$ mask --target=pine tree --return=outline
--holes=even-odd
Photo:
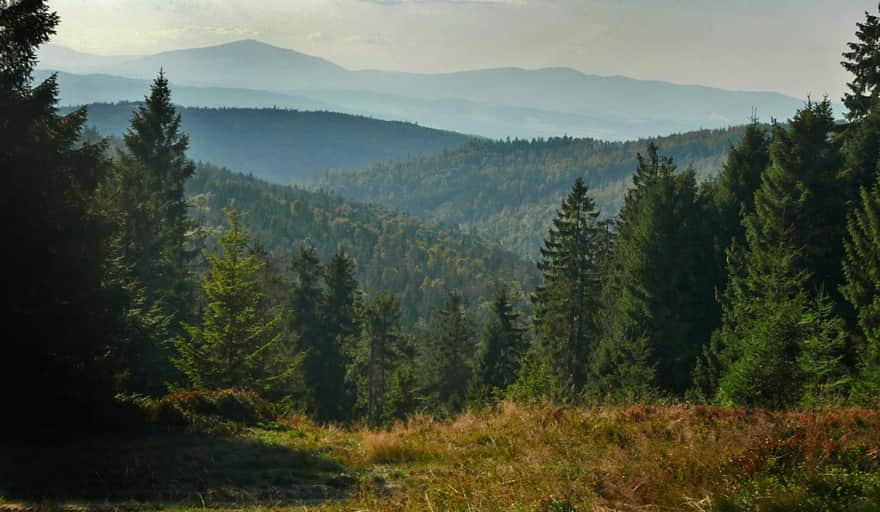
[[[129,386],[136,391],[155,393],[161,392],[164,382],[172,377],[168,370],[168,356],[164,349],[164,342],[181,334],[181,322],[188,321],[193,311],[194,286],[189,267],[195,252],[187,248],[187,235],[195,226],[187,217],[187,206],[184,194],[184,183],[194,172],[194,164],[186,158],[189,137],[180,130],[181,120],[171,100],[171,93],[167,79],[161,72],[151,86],[150,93],[133,114],[130,127],[123,136],[125,150],[120,152],[114,176],[108,183],[108,196],[115,198],[114,206],[120,225],[115,245],[120,261],[118,272],[127,274],[128,286],[142,297],[130,315],[144,317],[131,323],[152,326],[148,329],[138,328],[132,333],[128,348],[128,357],[132,372]]]
[[[291,269],[295,276],[290,303],[291,318],[290,323],[290,331],[297,339],[298,350],[304,354],[303,369],[303,376],[307,392],[306,405],[308,411],[318,417],[323,418],[331,414],[329,411],[339,405],[327,402],[323,393],[336,384],[327,385],[324,365],[330,356],[338,354],[333,350],[328,350],[327,338],[322,319],[321,308],[325,301],[325,293],[321,285],[322,268],[314,246],[304,244],[300,247],[299,255],[292,260]]]
[[[230,210],[227,214],[229,226],[220,239],[220,253],[208,255],[209,269],[202,286],[207,302],[200,325],[185,325],[187,335],[176,338],[175,343],[179,356],[173,361],[194,388],[201,389],[239,388],[256,390],[266,396],[271,396],[290,383],[297,368],[298,358],[291,357],[277,370],[273,357],[283,352],[285,339],[282,329],[283,312],[265,307],[261,276],[263,263],[250,251],[248,233],[241,224],[237,214]]]
[[[694,171],[678,173],[672,160],[659,155],[656,147],[651,143],[646,157],[638,156],[638,167],[620,213],[612,266],[603,292],[607,303],[607,326],[591,369],[599,387],[592,392],[602,395],[631,395],[627,388],[635,385],[640,393],[652,387],[665,392],[681,394],[690,386],[690,375],[702,346],[708,339],[717,322],[717,313],[713,304],[714,286],[712,258],[705,256],[711,252],[711,241],[697,196]],[[644,380],[653,375],[654,380]]]
[[[525,336],[525,329],[519,325],[519,315],[511,301],[510,293],[507,287],[501,285],[496,292],[491,306],[492,315],[483,333],[480,351],[473,381],[473,398],[479,402],[499,397],[515,381],[528,348],[528,342]]]
[[[563,202],[541,250],[541,259],[537,266],[543,277],[543,283],[535,292],[532,299],[536,307],[535,324],[541,349],[540,357],[544,359],[553,379],[552,394],[558,398],[571,398],[585,383],[585,370],[587,362],[597,343],[598,332],[596,315],[599,308],[600,282],[600,267],[604,253],[608,247],[608,228],[598,220],[599,213],[582,178],[578,178],[569,194]]]
[[[857,41],[848,43],[848,51],[843,53],[844,60],[841,64],[848,71],[854,75],[853,80],[847,84],[849,91],[844,97],[844,104],[848,110],[847,117],[851,120],[858,120],[866,116],[878,97],[880,81],[880,18],[865,11],[865,21],[857,24],[858,29],[856,33]]]
[[[474,324],[468,313],[465,300],[459,292],[451,292],[437,318],[423,362],[423,375],[425,375],[425,387],[429,394],[431,401],[436,408],[451,412],[459,411],[466,403],[468,388],[471,381],[474,357],[476,349]]]
[[[108,169],[104,143],[86,144],[79,143],[86,120],[85,108],[61,117],[56,111],[58,86],[54,75],[38,85],[31,83],[37,48],[48,41],[60,19],[43,0],[12,1],[0,0],[0,166],[7,184],[0,191],[3,237],[7,244],[0,259],[8,274],[2,290],[7,311],[4,315],[4,335],[0,345],[0,383],[5,389],[14,390],[5,406],[7,425],[64,419],[66,424],[90,420],[95,408],[110,401],[117,389],[120,315],[118,300],[123,291],[109,281],[107,244],[112,220],[101,213],[96,192]]]
[[[874,399],[880,391],[880,184],[876,184],[870,189],[861,189],[861,203],[849,214],[848,233],[845,242],[846,256],[842,263],[846,280],[842,288],[843,295],[855,310],[860,333],[864,338],[864,347],[861,351],[858,381],[855,386],[856,398],[860,401],[869,401]]]
[[[352,351],[359,328],[358,322],[359,296],[358,285],[355,275],[354,261],[340,248],[330,261],[324,270],[325,292],[320,314],[324,329],[320,363],[321,369],[320,380],[316,385],[316,392],[319,398],[317,417],[324,420],[343,420],[350,414],[353,397],[346,388],[347,355]]]

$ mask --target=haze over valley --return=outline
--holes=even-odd
[[[269,107],[329,110],[413,122],[432,127],[494,138],[514,137],[525,138],[565,135],[613,140],[627,140],[706,128],[718,128],[747,123],[753,110],[764,121],[789,118],[804,100],[772,92],[746,92],[612,76],[589,75],[569,68],[500,68],[438,74],[423,74],[369,70],[349,70],[326,60],[252,40],[242,40],[211,47],[187,49],[135,57],[102,57],[47,44],[40,55],[39,68],[66,72],[60,76],[62,103],[71,105],[108,101],[136,101],[142,96],[142,83],[118,78],[148,80],[163,68],[174,85],[181,86],[180,104],[188,106]]]

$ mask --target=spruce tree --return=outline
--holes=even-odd
[[[865,20],[857,24],[856,41],[848,43],[848,51],[843,53],[844,61],[841,63],[845,69],[854,75],[852,81],[847,84],[849,91],[844,97],[844,104],[848,110],[847,117],[851,120],[858,120],[866,116],[878,97],[880,81],[880,17],[865,11]]]
[[[347,354],[351,353],[359,328],[358,322],[359,294],[358,285],[355,275],[354,261],[340,248],[332,258],[324,270],[325,292],[320,314],[324,329],[320,363],[322,370],[315,390],[320,398],[317,414],[319,419],[332,420],[345,419],[350,413],[354,397],[346,388]]]
[[[717,181],[714,203],[720,214],[720,242],[726,248],[731,242],[741,244],[745,242],[745,232],[741,220],[743,216],[751,213],[754,207],[754,193],[760,187],[762,174],[769,164],[769,137],[766,129],[753,119],[752,123],[748,125],[739,143],[728,152],[727,159]]]
[[[134,325],[128,344],[128,358],[131,369],[130,388],[139,392],[160,393],[165,382],[173,377],[169,371],[165,342],[181,333],[181,322],[188,321],[193,313],[194,284],[191,277],[190,264],[195,252],[188,247],[188,235],[195,226],[187,217],[187,207],[183,185],[194,172],[194,164],[187,159],[188,136],[181,131],[181,119],[171,101],[171,93],[167,79],[161,72],[151,85],[150,93],[132,115],[130,127],[123,136],[124,148],[119,154],[114,175],[108,182],[108,196],[116,199],[114,207],[120,226],[115,244],[119,260],[118,272],[126,275],[128,286],[142,298],[129,310]]]
[[[525,336],[525,329],[519,324],[519,315],[511,301],[510,293],[507,287],[502,286],[497,289],[491,305],[492,315],[483,332],[479,355],[473,381],[473,398],[479,402],[500,397],[507,387],[515,381],[528,348],[528,342]]]
[[[638,167],[620,213],[612,263],[604,291],[607,304],[607,322],[601,344],[592,365],[597,387],[592,391],[601,395],[634,395],[652,388],[675,394],[683,393],[690,385],[690,374],[701,348],[716,325],[717,312],[713,302],[714,294],[713,263],[710,257],[711,241],[697,196],[694,171],[678,173],[671,159],[659,156],[656,146],[649,144],[647,158],[638,155]]]
[[[179,354],[173,361],[194,388],[201,389],[239,388],[256,390],[265,396],[277,395],[279,390],[290,384],[297,368],[297,358],[292,356],[280,364],[276,358],[284,357],[285,337],[282,328],[283,314],[278,308],[267,308],[264,299],[264,292],[261,288],[263,267],[261,260],[250,251],[248,233],[241,224],[236,212],[229,210],[227,214],[229,227],[219,239],[220,253],[208,255],[209,269],[201,285],[207,302],[200,325],[185,325],[187,335],[174,340]]]
[[[338,405],[327,400],[325,393],[337,384],[327,382],[324,365],[327,360],[338,352],[328,347],[328,342],[321,314],[322,305],[325,301],[325,294],[321,284],[322,269],[315,247],[305,244],[300,247],[299,254],[291,261],[291,269],[295,276],[290,302],[290,332],[296,337],[298,350],[303,353],[303,376],[307,394],[306,399],[306,409],[317,417],[325,418],[331,415],[330,411]]]
[[[600,267],[603,256],[608,247],[608,230],[598,219],[599,213],[582,178],[578,178],[558,211],[542,249],[538,268],[543,278],[543,284],[534,292],[533,301],[536,307],[535,324],[540,346],[540,357],[544,360],[553,380],[551,394],[557,398],[572,398],[585,384],[587,362],[597,343],[598,334],[597,317],[600,301]]]
[[[805,328],[819,318],[824,329],[833,332],[837,321],[825,309],[824,301],[818,314],[812,297],[827,281],[834,282],[830,259],[836,242],[828,234],[834,232],[837,212],[823,210],[823,205],[834,204],[826,198],[830,191],[823,189],[836,175],[837,152],[830,138],[833,122],[828,101],[810,103],[794,117],[788,130],[778,125],[774,127],[770,166],[762,178],[762,185],[756,193],[754,212],[744,219],[747,243],[744,250],[729,253],[731,278],[723,300],[724,316],[720,335],[725,369],[719,383],[719,398],[723,403],[782,407],[800,401],[803,383],[812,377],[798,366],[797,361],[810,360],[803,352],[812,334]],[[821,334],[826,339],[838,341],[837,335]],[[813,346],[810,351],[820,354]]]
[[[393,369],[390,374],[387,391],[383,403],[383,423],[390,423],[397,421],[403,421],[418,409],[422,398],[420,391],[419,383],[414,371],[412,347],[404,341],[404,345],[398,351],[398,358]]]
[[[803,388],[801,392],[801,404],[809,406],[840,404],[847,398],[852,379],[850,369],[847,364],[849,341],[844,322],[835,312],[835,306],[828,295],[821,291],[812,303],[809,309],[800,321],[803,333],[797,362],[803,379]]]
[[[859,355],[860,365],[858,379],[854,391],[858,401],[871,401],[880,391],[880,185],[876,184],[870,189],[862,189],[860,201],[856,208],[850,213],[848,224],[848,232],[845,242],[846,256],[842,263],[846,279],[842,289],[843,295],[855,310],[859,331],[864,341]]]
[[[388,391],[389,377],[394,370],[402,352],[403,337],[400,331],[400,306],[392,294],[386,293],[377,296],[367,304],[364,314],[361,345],[354,369],[359,383],[360,398],[368,423],[373,426],[381,423],[386,412],[385,398]]]
[[[108,169],[103,144],[79,143],[86,120],[85,108],[61,117],[57,112],[58,84],[54,75],[37,85],[31,82],[37,48],[52,36],[60,19],[43,0],[12,1],[0,0],[0,166],[7,184],[0,191],[0,209],[3,213],[3,238],[7,244],[0,260],[9,274],[2,291],[7,310],[4,316],[4,335],[0,345],[0,381],[5,389],[13,390],[5,407],[7,425],[63,419],[66,425],[89,420],[97,406],[109,402],[116,391],[120,330],[119,296],[125,293],[108,279],[109,257],[107,246],[112,219],[104,216],[98,205],[97,190]]]
[[[435,319],[435,324],[423,362],[423,374],[426,378],[425,387],[434,406],[447,412],[459,411],[466,403],[468,389],[471,379],[476,346],[474,324],[468,312],[464,297],[458,291],[449,293],[444,306]]]

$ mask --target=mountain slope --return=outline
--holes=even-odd
[[[348,70],[323,59],[249,40],[212,47],[179,50],[121,61],[109,61],[90,71],[131,78],[150,79],[163,67],[173,83],[191,86],[255,89],[308,97],[315,101],[333,104],[345,111],[413,121],[423,124],[493,137],[515,136],[529,137],[567,134],[621,140],[703,128],[721,128],[746,122],[753,109],[765,120],[790,117],[803,100],[769,92],[739,92],[707,87],[641,80],[618,76],[607,77],[587,74],[568,68],[523,69],[515,68],[487,69],[439,74],[425,74],[371,70]],[[83,67],[74,62],[67,66],[54,61],[62,71],[74,71]]]
[[[180,84],[277,90],[294,89],[310,83],[334,81],[344,79],[346,70],[326,60],[252,40],[243,40],[210,47],[176,50],[138,58],[114,64],[110,68],[113,74],[144,79],[153,77],[161,67]]]
[[[360,284],[369,292],[392,291],[401,299],[405,320],[411,325],[429,318],[440,306],[449,290],[462,290],[475,310],[484,312],[500,276],[522,293],[536,285],[537,277],[535,266],[477,237],[373,205],[362,203],[331,194],[272,184],[205,164],[200,164],[197,174],[187,182],[186,192],[194,206],[192,215],[208,226],[209,231],[217,232],[225,223],[223,208],[234,207],[244,212],[243,220],[260,242],[275,256],[286,262],[290,255],[296,254],[302,242],[309,239],[325,262],[340,245],[355,258]]]
[[[372,163],[432,154],[455,148],[471,138],[462,134],[431,129],[408,123],[383,121],[363,117],[327,112],[311,112],[271,109],[214,109],[181,107],[182,129],[190,135],[190,157],[253,173],[261,178],[280,183],[307,182],[318,176],[326,169],[355,169]],[[132,111],[136,105],[132,103],[88,105],[88,122],[105,135],[120,135],[128,128]]]
[[[234,106],[241,108],[280,108],[287,109],[341,111],[341,107],[319,101],[303,96],[260,90],[211,87],[196,87],[176,84],[172,86],[175,103],[182,106],[215,108]],[[59,104],[67,106],[85,105],[95,103],[137,102],[142,101],[149,88],[151,80],[127,78],[103,74],[79,74],[64,72],[56,72],[59,87]],[[33,76],[38,83],[54,72],[50,70],[38,70]]]
[[[524,256],[535,257],[551,220],[562,199],[578,176],[584,177],[604,215],[611,216],[617,213],[636,166],[636,154],[645,150],[648,140],[619,143],[589,139],[555,138],[546,140],[501,142],[475,140],[455,150],[432,156],[374,165],[354,173],[336,171],[328,173],[322,181],[326,186],[344,195],[393,207],[424,218],[429,218],[471,230]],[[706,130],[653,139],[662,153],[673,157],[681,169],[692,165],[699,174],[705,177],[719,170],[729,148],[742,137],[743,127],[720,130]]]

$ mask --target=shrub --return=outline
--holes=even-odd
[[[254,392],[228,389],[223,390],[193,390],[171,393],[147,406],[151,417],[157,424],[169,427],[188,427],[197,424],[212,424],[219,420],[246,425],[254,425],[275,420],[274,406],[261,398]]]

